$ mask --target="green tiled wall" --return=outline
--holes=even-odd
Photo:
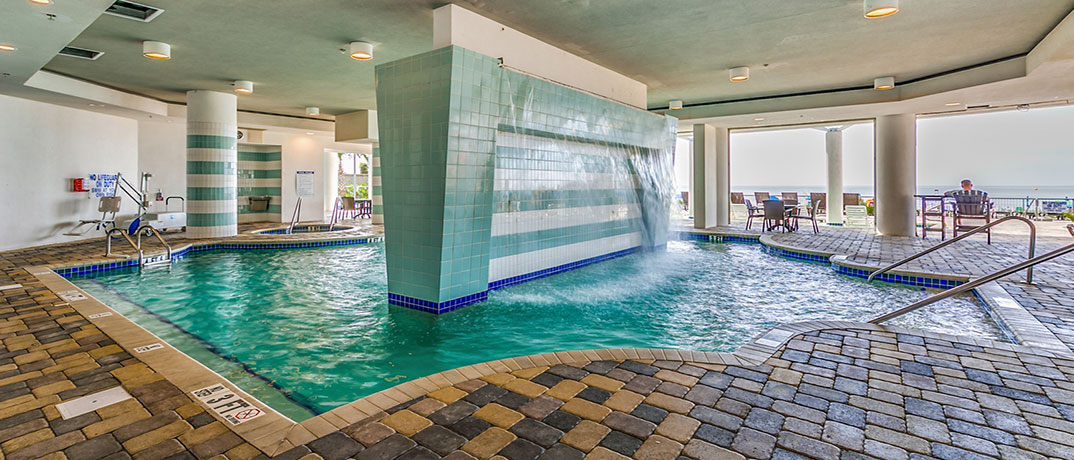
[[[276,145],[252,144],[238,144],[237,192],[238,222],[242,223],[257,222],[281,222],[282,181],[281,170],[282,146]],[[267,196],[271,197],[267,211],[251,211],[249,201],[250,196]]]
[[[488,290],[490,258],[528,252],[544,245],[570,244],[625,232],[642,232],[643,228],[666,226],[667,206],[659,216],[550,229],[491,237],[493,213],[538,209],[575,203],[580,206],[643,202],[651,192],[642,189],[644,180],[633,179],[637,162],[667,156],[674,144],[675,120],[500,68],[497,59],[453,46],[377,66],[376,71],[380,139],[378,167],[382,182],[389,292],[439,303]],[[497,169],[521,167],[544,173],[590,172],[621,175],[628,185],[611,189],[495,191],[494,184]],[[629,153],[617,156],[579,154],[568,151],[497,147],[497,135],[502,132],[610,147]],[[659,245],[667,240],[665,232],[647,232],[646,245]]]

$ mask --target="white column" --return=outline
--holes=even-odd
[[[916,189],[916,114],[899,114],[877,117],[875,128],[875,160],[876,218],[877,231],[881,234],[892,236],[915,236],[916,214],[914,196]]]
[[[340,161],[338,152],[330,151],[332,152],[325,152],[324,171],[325,176],[324,205],[324,213],[330,217],[334,209],[336,197],[338,196],[338,186]]]
[[[832,225],[843,225],[843,219],[843,141],[843,128],[828,128],[825,135],[827,159],[827,184],[825,209],[827,213],[827,224]]]
[[[192,238],[208,238],[232,236],[237,235],[237,98],[235,94],[198,90],[187,92],[187,195],[186,199],[187,221],[187,237]]]
[[[729,132],[728,128],[717,127],[715,130],[716,158],[715,168],[716,188],[717,225],[722,226],[728,226],[730,222],[730,153]]]
[[[716,127],[704,124],[694,124],[693,151],[693,172],[694,178],[690,198],[693,203],[694,219],[694,227],[700,229],[716,226],[718,214],[717,207],[717,181],[715,164],[717,159],[716,136]]]

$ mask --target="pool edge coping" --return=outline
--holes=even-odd
[[[561,351],[499,359],[447,370],[405,382],[361,398],[300,422],[293,421],[194,359],[82,290],[47,265],[23,267],[53,293],[75,290],[86,295],[86,299],[66,302],[73,308],[135,358],[153,369],[186,394],[214,383],[220,383],[266,410],[261,418],[233,426],[211,410],[207,411],[237,435],[270,457],[307,443],[433,391],[467,381],[496,374],[558,364],[583,364],[597,360],[682,361],[712,366],[757,365],[769,359],[791,339],[807,332],[831,329],[853,329],[909,334],[953,342],[1069,359],[1074,354],[1063,345],[1062,350],[1029,344],[1025,345],[900,327],[848,321],[811,321],[779,325],[754,337],[733,352],[707,352],[677,349],[645,348],[620,348]],[[772,242],[770,236],[712,232],[697,233],[754,240],[764,246],[769,242],[781,249],[813,255],[826,255],[822,252],[805,250]],[[114,314],[91,319],[86,308],[92,305]],[[159,342],[163,348],[144,353],[135,353],[133,348]],[[287,243],[318,242],[326,239],[306,240],[282,240]],[[72,265],[56,264],[55,269],[67,268]],[[1033,316],[1015,302],[1027,316]],[[211,241],[208,245],[223,241]]]

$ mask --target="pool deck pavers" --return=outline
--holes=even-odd
[[[784,326],[762,335],[732,355],[668,350],[603,350],[550,354],[497,361],[437,374],[366,399],[363,415],[329,413],[286,429],[272,449],[255,447],[158,370],[100,329],[26,269],[100,258],[100,240],[0,253],[0,286],[19,284],[0,293],[0,459],[339,459],[508,459],[826,459],[1074,459],[1074,353],[858,323],[820,322]],[[1000,285],[1066,344],[1074,344],[1074,263],[1062,260],[1041,266],[1034,286],[1011,279]],[[773,236],[778,245],[847,256],[860,263],[879,266],[934,242],[876,237],[862,229],[826,229],[822,235],[794,234]],[[921,262],[919,268],[974,277],[1024,250],[1015,240],[1000,238],[990,247],[971,243],[958,253],[940,253]],[[134,398],[67,420],[62,419],[55,404],[114,387],[123,387]],[[319,235],[243,235],[235,239],[303,239]],[[1063,240],[1041,241],[1038,254]]]

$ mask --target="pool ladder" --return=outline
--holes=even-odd
[[[111,247],[113,234],[118,233],[137,253],[138,267],[167,263],[171,263],[173,251],[171,247],[164,239],[157,229],[148,224],[143,224],[135,230],[136,239],[131,238],[124,229],[118,228],[113,228],[106,233],[106,252],[105,257],[126,257],[112,254]],[[161,259],[150,261],[145,260],[143,249],[141,247],[143,233],[151,233],[163,245],[166,250],[166,259]]]
[[[872,319],[870,323],[877,324],[887,321],[950,297],[967,292],[979,286],[1002,278],[1025,269],[1027,273],[1027,283],[1032,283],[1032,267],[1044,262],[1054,259],[1074,251],[1074,243],[1063,246],[1045,254],[1034,257],[1033,253],[1035,244],[1035,227],[1029,220],[1019,216],[1008,216],[948,241],[923,251],[890,265],[875,271],[868,277],[868,281],[872,281],[877,275],[943,247],[990,227],[1005,221],[1014,219],[1026,221],[1031,227],[1031,236],[1029,253],[1030,259],[1006,267],[1000,270],[951,288],[904,307]],[[1074,238],[1074,224],[1068,224],[1066,228]]]

